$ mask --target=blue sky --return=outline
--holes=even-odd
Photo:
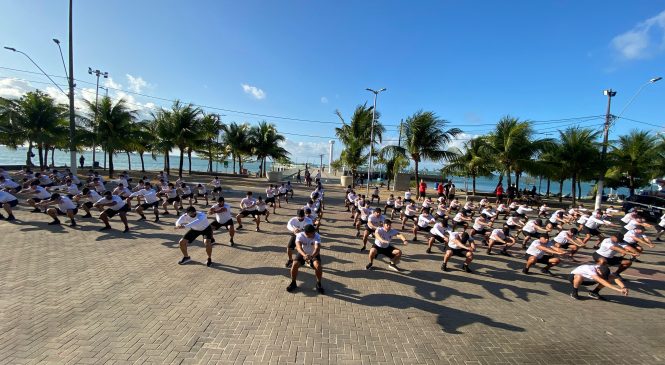
[[[616,115],[645,82],[655,76],[665,76],[665,3],[650,0],[618,1],[352,1],[91,1],[75,1],[75,76],[84,98],[94,94],[94,78],[86,73],[88,65],[110,73],[108,84],[125,92],[111,91],[111,96],[124,96],[138,108],[169,106],[170,102],[134,95],[129,91],[237,111],[326,122],[318,123],[253,116],[235,112],[208,110],[225,114],[222,120],[254,123],[263,119],[273,122],[289,139],[287,147],[298,161],[318,161],[318,153],[326,153],[328,137],[334,136],[336,108],[348,117],[356,105],[373,101],[366,87],[389,88],[380,96],[378,108],[388,129],[386,140],[396,141],[398,122],[419,110],[431,110],[471,135],[484,134],[504,114],[537,121],[603,115],[607,102],[601,91],[609,87],[619,91],[612,104]],[[16,1],[0,0],[0,45],[16,47],[30,54],[47,72],[60,75],[64,72],[57,50],[51,39],[57,37],[67,46],[67,0]],[[623,116],[656,126],[621,119],[612,130],[613,136],[635,128],[661,130],[665,127],[665,81],[645,87]],[[23,56],[0,50],[0,96],[11,96],[32,87],[48,88],[45,77],[5,69],[36,70]],[[575,120],[539,124],[542,133],[554,133],[557,127],[571,126]],[[580,119],[582,126],[599,127],[603,119]]]

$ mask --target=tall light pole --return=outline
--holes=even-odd
[[[329,160],[328,173],[331,174],[332,174],[333,153],[333,148],[335,141],[333,140],[329,140]]]
[[[96,142],[97,134],[96,129],[98,122],[98,102],[99,86],[99,82],[100,76],[103,76],[105,79],[108,78],[108,72],[103,72],[97,69],[93,70],[90,66],[88,69],[88,74],[96,76],[96,90],[95,107],[95,111],[93,129],[93,161],[92,166],[95,167],[96,155]],[[108,88],[107,91],[108,93]]]
[[[370,158],[368,170],[367,187],[367,195],[369,196],[370,193],[369,188],[370,190],[369,184],[370,185],[371,174],[373,159],[373,146],[374,142],[373,140],[374,134],[375,116],[377,101],[378,94],[386,90],[386,88],[383,88],[377,91],[370,88],[365,89],[373,93],[374,93],[374,106],[372,112],[371,134],[370,135]]]
[[[70,111],[69,120],[70,148],[70,167],[73,174],[77,174],[76,152],[75,131],[75,117],[74,94],[74,82],[73,59],[73,0],[69,0],[69,76],[69,113]]]
[[[49,76],[32,58],[26,53],[22,51],[12,47],[5,46],[4,49],[14,52],[19,53],[23,55],[31,61],[42,73],[67,97],[67,93]]]
[[[616,91],[611,89],[607,90],[604,90],[604,95],[608,97],[608,101],[603,136],[603,143],[601,153],[601,162],[604,163],[606,159],[609,129],[611,125],[612,120],[616,118],[610,114],[611,100],[612,97],[616,96]],[[596,210],[600,209],[602,202],[602,196],[604,185],[604,179],[605,171],[601,171],[597,185],[597,191],[594,208]],[[632,97],[620,113],[617,119],[621,117],[626,110],[640,93],[645,86],[660,81],[663,77],[654,77],[642,85]]]

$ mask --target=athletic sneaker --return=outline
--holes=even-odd
[[[487,249],[486,253],[489,255],[492,255],[491,249]]]
[[[123,233],[125,233],[129,232],[129,228],[127,226],[123,231]]]
[[[527,274],[527,275],[529,274],[529,270],[527,268],[523,268],[522,271],[523,274]]]
[[[238,230],[240,230],[244,227],[241,225],[237,225],[239,226],[235,229]]]
[[[77,225],[75,221],[72,221],[69,226],[72,227],[76,227]]]
[[[35,208],[30,212],[35,213],[41,213],[41,210],[39,208]]]
[[[290,259],[288,260],[287,261],[285,265],[286,268],[290,268],[293,262],[294,261]]]
[[[372,270],[373,266],[373,263],[368,263],[366,266],[366,270]]]
[[[183,265],[188,263],[191,262],[191,258],[189,256],[185,256],[187,257],[184,257],[179,261],[178,262],[179,265]]]
[[[216,242],[216,241],[213,237],[211,240],[211,244],[215,244]]]
[[[316,286],[316,289],[319,294],[324,294],[324,289],[322,287],[320,282],[318,282]]]
[[[462,270],[466,272],[466,273],[470,273],[474,272],[467,266],[469,265],[463,264],[462,266]]]
[[[399,268],[396,264],[392,263],[391,262],[388,266],[388,268],[396,272],[400,272],[403,270]]]
[[[447,266],[444,262],[441,266],[441,270],[445,272],[447,272],[448,271]]]
[[[60,225],[61,223],[60,221],[56,219],[57,220],[54,220],[48,223],[48,225]]]
[[[541,271],[541,273],[547,274],[551,276],[555,276],[554,275],[548,268],[543,268],[539,271]]]
[[[292,292],[297,289],[297,286],[295,282],[291,282],[291,284],[286,288],[287,292]]]
[[[233,247],[235,243],[234,242],[232,239],[229,241],[230,246]]]
[[[501,253],[500,254],[504,256],[511,257],[513,256],[506,251],[507,250],[503,250],[499,252]]]
[[[0,220],[5,220],[5,216],[1,214],[0,215]]]
[[[210,257],[207,259],[207,261],[206,266],[209,267],[213,266],[212,265],[212,261]]]
[[[366,247],[364,246],[360,248],[360,252],[364,252],[366,249]]]
[[[93,216],[89,213],[87,215],[86,213],[83,217],[82,215],[82,218],[90,218]]]
[[[12,221],[16,220],[15,216],[11,215],[9,216],[8,216],[6,220],[8,221]]]
[[[588,295],[590,297],[597,300],[605,300],[605,298],[597,293],[595,292],[589,292]]]
[[[256,229],[256,232],[259,232],[260,230],[258,226]]]
[[[106,226],[100,229],[99,230],[99,231],[103,231],[110,230],[111,228],[111,226]]]
[[[426,251],[426,253],[431,254],[431,252],[432,252],[430,248],[429,247]]]
[[[142,216],[136,221],[142,221],[148,219],[144,216]]]
[[[570,293],[570,297],[575,300],[580,300],[580,298],[577,292],[574,291]]]

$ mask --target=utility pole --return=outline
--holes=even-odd
[[[404,119],[400,120],[399,132],[398,143],[398,147],[401,147],[401,140],[403,124],[403,120]],[[397,176],[399,171],[395,167],[397,166],[393,166],[394,170],[395,168],[394,174],[393,187],[393,191],[395,191],[395,187]]]
[[[69,5],[69,115],[69,126],[70,148],[70,168],[73,174],[77,173],[76,145],[75,136],[75,118],[74,95],[73,46],[73,0],[69,0]]]
[[[374,128],[376,117],[375,117],[377,101],[378,94],[381,92],[386,91],[386,88],[383,88],[377,91],[370,88],[365,89],[373,93],[374,93],[374,106],[372,110],[372,120],[371,124],[370,143],[370,157],[368,169],[367,188],[367,196],[371,195],[370,194],[370,186],[371,174],[373,158],[373,147],[374,143],[373,139],[374,135]]]
[[[602,196],[604,184],[604,176],[606,171],[603,167],[605,163],[607,151],[609,129],[612,121],[613,117],[610,112],[611,108],[611,101],[612,97],[616,96],[616,91],[610,89],[604,91],[604,95],[608,96],[608,100],[604,128],[603,137],[603,141],[601,153],[601,173],[600,173],[597,185],[597,192],[594,209],[596,210],[600,209],[602,202]],[[574,190],[572,193],[575,194]]]
[[[320,154],[320,163],[319,168],[321,171],[322,173],[323,171],[323,166],[322,161],[324,154]]]
[[[93,70],[90,66],[88,69],[88,74],[95,75],[97,79],[96,86],[95,112],[93,126],[93,161],[92,165],[95,169],[96,153],[97,126],[98,122],[98,101],[99,87],[100,89],[99,83],[99,79],[101,75],[105,78],[108,78],[108,72],[103,72],[97,69]],[[108,87],[106,90],[108,94]]]

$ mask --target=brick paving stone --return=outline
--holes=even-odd
[[[537,274],[525,276],[518,272],[524,261],[519,257],[487,256],[481,249],[472,265],[476,272],[470,276],[459,271],[459,260],[453,257],[448,274],[440,271],[441,250],[437,247],[432,255],[424,254],[424,240],[404,246],[403,274],[387,271],[385,259],[377,259],[374,272],[363,270],[368,256],[359,253],[360,240],[355,237],[347,213],[341,207],[342,189],[331,185],[326,190],[326,214],[322,228],[325,297],[315,293],[313,272],[306,268],[300,272],[298,293],[285,292],[289,279],[285,267],[286,222],[303,203],[308,190],[296,185],[296,199],[270,217],[272,223],[262,223],[263,232],[254,232],[248,223],[236,236],[237,247],[229,248],[225,234],[216,233],[221,244],[213,247],[213,268],[204,266],[205,252],[200,241],[189,249],[195,264],[177,266],[179,233],[171,229],[175,216],[165,217],[161,223],[138,222],[130,215],[131,233],[99,232],[97,220],[80,219],[80,228],[47,226],[45,216],[32,214],[22,205],[17,211],[18,225],[0,221],[0,330],[0,364],[74,363],[281,364],[655,364],[665,363],[665,270],[665,250],[659,245],[625,274],[632,295],[623,298],[607,291],[608,302],[588,300],[573,302],[567,295],[569,287],[564,277],[573,265],[570,261],[555,269],[556,278]],[[265,184],[239,178],[234,190],[225,195],[237,212],[237,205],[245,190],[263,191]],[[589,259],[588,250],[579,259]],[[116,229],[120,222],[111,220]]]

